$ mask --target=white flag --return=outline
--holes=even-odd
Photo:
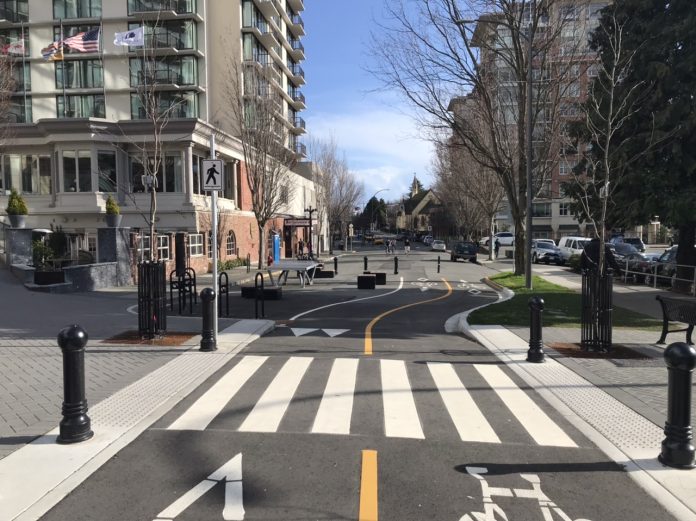
[[[141,26],[135,29],[128,31],[115,33],[114,45],[121,46],[144,46],[144,30],[145,28]]]

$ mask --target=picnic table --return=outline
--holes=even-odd
[[[310,260],[299,260],[283,259],[273,263],[267,269],[270,281],[273,286],[281,286],[287,283],[288,274],[292,271],[296,271],[302,288],[307,284],[312,285],[316,268],[320,268],[320,263]],[[281,270],[277,280],[274,279],[273,272]]]

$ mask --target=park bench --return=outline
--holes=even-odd
[[[663,327],[661,337],[656,344],[664,344],[668,333],[686,331],[686,340],[688,344],[693,344],[691,337],[696,321],[696,299],[688,297],[666,296],[657,295],[656,298],[660,303],[663,311]],[[669,321],[681,322],[689,326],[685,328],[670,330],[668,329]]]

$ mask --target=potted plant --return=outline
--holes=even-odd
[[[119,227],[123,216],[120,215],[120,207],[110,194],[107,198],[105,207],[106,211],[106,220],[107,226],[112,227]]]
[[[26,223],[26,216],[28,213],[28,209],[22,196],[14,189],[12,189],[10,194],[6,211],[10,219],[11,227],[16,228],[24,228]]]
[[[58,268],[54,250],[43,240],[39,239],[32,242],[32,253],[33,265],[35,269],[34,276],[34,283],[38,285],[45,285],[65,283],[64,272]]]

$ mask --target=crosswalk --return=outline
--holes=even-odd
[[[233,429],[243,432],[275,433],[283,431],[282,426],[293,413],[312,416],[306,427],[307,432],[322,434],[349,435],[362,434],[360,418],[353,418],[356,411],[366,411],[356,406],[358,400],[371,400],[369,411],[380,406],[383,423],[381,431],[385,437],[419,439],[437,430],[431,423],[437,423],[445,430],[450,429],[462,441],[500,444],[511,437],[510,432],[524,432],[531,442],[542,446],[577,447],[576,443],[561,427],[542,410],[527,392],[519,388],[501,366],[493,364],[409,363],[402,360],[343,358],[332,359],[294,356],[286,358],[250,355],[243,357],[166,428],[170,430],[204,430],[217,422],[231,421],[229,417],[239,417]],[[374,387],[365,393],[365,382],[372,378]],[[505,421],[494,421],[494,415],[503,416]],[[471,382],[469,390],[463,382]]]

